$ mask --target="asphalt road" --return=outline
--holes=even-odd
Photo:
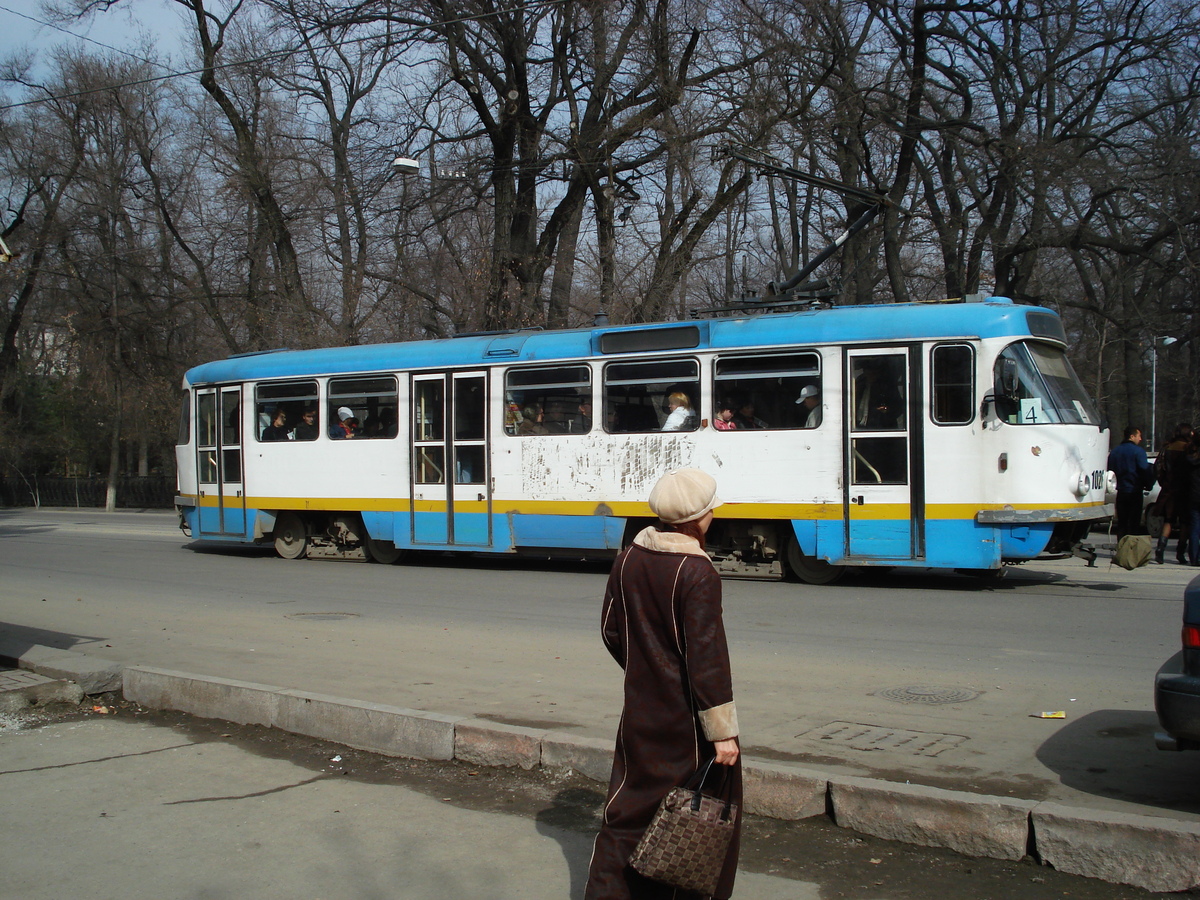
[[[1170,564],[1131,571],[1074,559],[1025,565],[994,586],[950,573],[890,570],[823,587],[726,580],[725,606],[745,752],[753,756],[818,764],[834,771],[1200,821],[1200,754],[1167,754],[1153,748],[1152,675],[1178,645],[1182,589],[1194,571]],[[142,664],[607,738],[615,733],[620,701],[619,672],[598,642],[598,613],[608,567],[581,562],[424,558],[399,566],[279,559],[266,550],[200,549],[176,530],[173,515],[158,512],[106,514],[92,510],[0,510],[0,621],[8,633],[128,664]],[[1042,711],[1064,711],[1066,719],[1037,718]]]

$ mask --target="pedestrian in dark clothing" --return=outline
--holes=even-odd
[[[1188,527],[1187,499],[1189,492],[1189,468],[1184,461],[1192,440],[1193,428],[1189,423],[1181,423],[1176,427],[1173,437],[1160,451],[1154,465],[1155,475],[1161,487],[1155,506],[1163,521],[1155,552],[1155,562],[1163,565],[1166,547],[1173,532],[1177,538],[1176,560],[1181,563],[1186,562]]]
[[[1125,428],[1123,442],[1111,450],[1107,462],[1107,469],[1113,472],[1116,478],[1116,499],[1115,504],[1117,537],[1141,532],[1141,523],[1143,491],[1154,484],[1153,472],[1144,449],[1140,446],[1142,435],[1140,428],[1130,425]]]
[[[594,847],[584,900],[699,900],[699,896],[649,880],[631,868],[627,862],[667,792],[685,783],[708,758],[724,765],[733,802],[740,807],[742,790],[738,728],[721,607],[721,581],[702,546],[715,507],[719,505],[714,478],[697,469],[680,469],[662,476],[650,496],[650,507],[661,520],[658,527],[645,528],[616,560],[606,591],[602,620],[603,642],[624,671],[624,703],[602,826]],[[731,897],[739,851],[740,815],[714,898]]]

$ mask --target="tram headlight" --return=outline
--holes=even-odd
[[[1091,487],[1091,480],[1089,474],[1081,472],[1077,474],[1073,488],[1075,494],[1081,498],[1087,495]]]

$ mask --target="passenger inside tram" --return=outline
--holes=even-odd
[[[733,420],[734,414],[733,401],[726,399],[716,405],[713,423],[714,429],[725,431],[737,429],[737,425]]]
[[[802,389],[799,398],[795,401],[801,408],[801,412],[804,417],[803,428],[815,428],[819,426],[822,418],[822,414],[820,390],[816,385],[807,385]]]
[[[358,430],[359,422],[349,407],[343,406],[336,409],[336,421],[331,423],[329,435],[331,439],[339,440],[353,438]]]
[[[592,404],[590,398],[582,401],[578,406],[578,415],[572,420],[570,429],[572,432],[585,433],[590,432],[592,424]]]
[[[854,383],[855,422],[859,429],[866,430],[891,430],[903,427],[904,404],[898,376],[890,359],[866,358],[863,363]]]
[[[317,439],[319,432],[319,425],[317,421],[317,412],[315,408],[307,408],[302,411],[300,422],[295,429],[293,435],[294,439],[298,441],[309,441]]]
[[[756,416],[755,411],[756,407],[753,399],[749,397],[743,397],[736,401],[737,407],[732,420],[739,430],[754,429],[765,429],[769,427],[767,422]]]
[[[517,433],[521,435],[544,434],[550,433],[545,423],[545,411],[543,405],[527,406],[522,413],[523,417],[517,429]]]
[[[688,395],[680,391],[676,391],[668,394],[667,401],[669,412],[667,418],[662,427],[661,431],[686,431],[695,430],[697,417]]]
[[[290,439],[290,435],[287,426],[287,416],[284,408],[278,408],[271,419],[271,424],[264,428],[261,435],[261,441],[285,441]]]

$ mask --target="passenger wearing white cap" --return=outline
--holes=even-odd
[[[596,839],[584,900],[605,900],[686,896],[640,875],[627,862],[665,794],[686,782],[708,758],[729,768],[723,770],[732,801],[741,807],[742,790],[737,716],[733,696],[728,652],[722,618],[720,578],[702,547],[715,509],[721,505],[712,476],[698,469],[680,469],[665,474],[652,489],[648,504],[661,523],[642,530],[616,560],[607,586],[602,615],[602,636],[606,647],[624,671],[624,703],[601,830]],[[731,896],[738,857],[740,817],[714,897],[722,900]]]
[[[337,421],[330,424],[329,431],[331,439],[346,439],[355,437],[359,422],[349,407],[343,406],[336,409]]]
[[[820,425],[822,416],[820,396],[820,389],[815,385],[808,385],[802,389],[796,403],[801,404],[808,413],[805,422],[804,428],[815,428]]]

